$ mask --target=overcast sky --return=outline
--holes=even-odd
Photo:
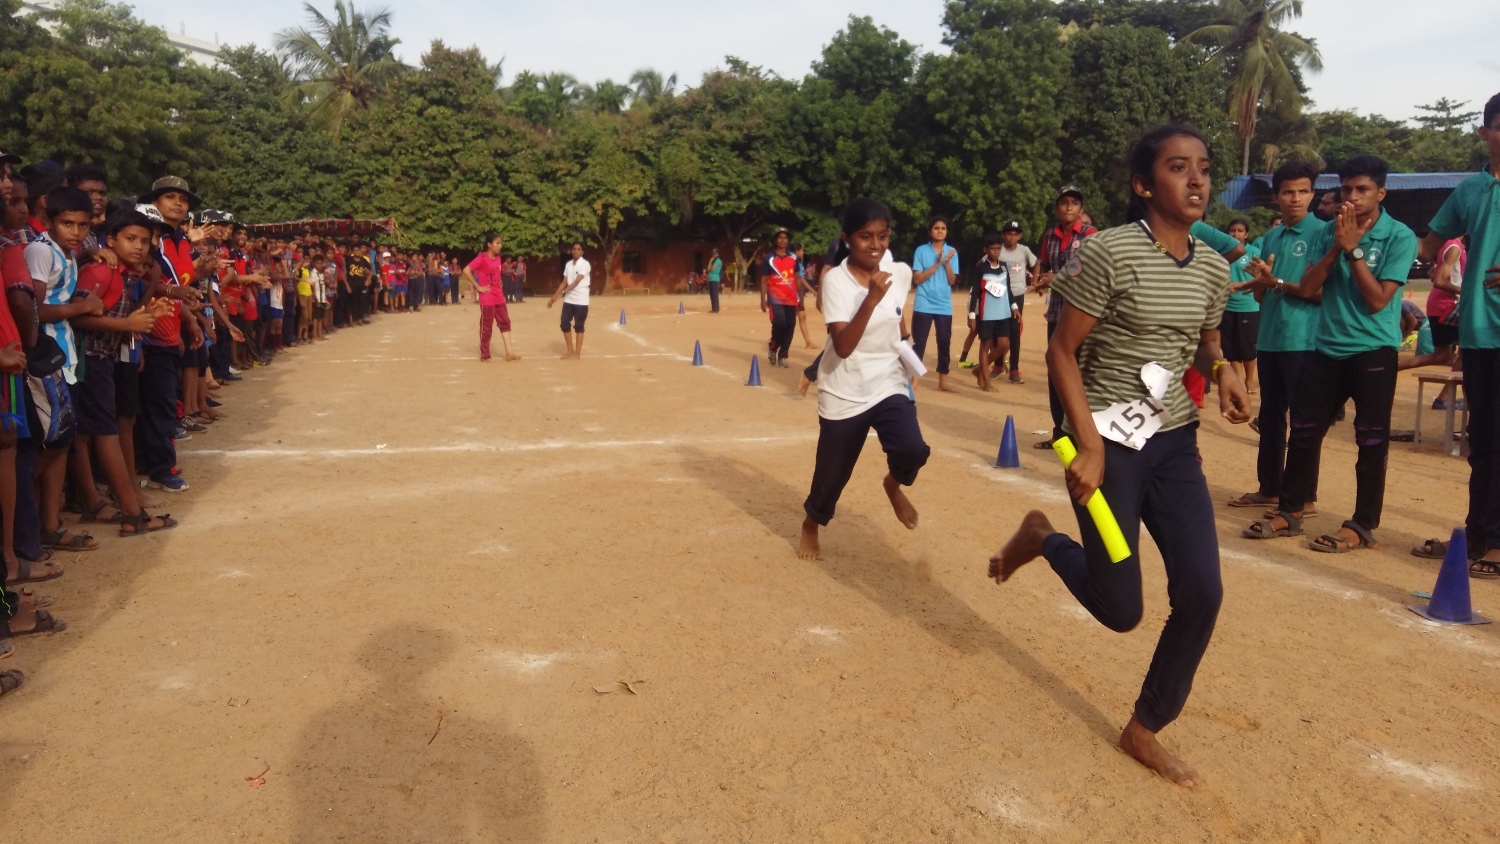
[[[390,0],[401,58],[414,65],[433,38],[458,47],[476,44],[491,62],[503,58],[507,81],[519,70],[568,72],[584,82],[625,81],[636,68],[652,67],[690,84],[731,54],[790,78],[801,78],[851,13],[868,15],[926,51],[941,50],[943,0],[765,0],[751,4],[716,0],[536,0],[526,3],[504,2]],[[1315,105],[1410,119],[1416,106],[1446,96],[1478,110],[1500,87],[1500,53],[1493,45],[1500,28],[1500,3],[1493,0],[1427,0],[1414,16],[1412,0],[1304,0],[1305,16],[1290,28],[1319,42],[1326,70],[1309,78]],[[135,5],[145,21],[201,38],[235,44],[251,41],[269,49],[276,30],[305,21],[301,0],[259,0],[249,4],[143,0]],[[332,0],[315,0],[315,5],[331,12]]]

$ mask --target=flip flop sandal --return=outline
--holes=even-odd
[[[101,499],[94,507],[85,509],[80,520],[81,523],[95,523],[114,524],[119,522],[123,515],[117,508],[114,516],[108,519],[103,519],[99,518],[99,513],[107,507],[114,507],[108,499]]]
[[[88,532],[77,532],[64,543],[63,538],[67,532],[65,528],[59,527],[56,531],[43,535],[42,540],[43,547],[58,550],[77,552],[93,551],[99,549],[99,544]]]
[[[1471,562],[1469,568],[1469,574],[1471,578],[1478,579],[1493,579],[1500,578],[1500,563],[1480,559]]]
[[[61,632],[67,628],[67,623],[61,619],[55,617],[45,610],[36,611],[36,625],[32,630],[24,631],[13,631],[9,634],[13,637],[19,636]]]
[[[24,674],[20,671],[14,670],[0,672],[0,697],[14,691],[22,685],[24,681]]]
[[[1304,507],[1302,519],[1304,519],[1319,515],[1315,502]],[[1270,509],[1263,513],[1263,518],[1272,518],[1277,515],[1280,511],[1275,509]]]
[[[1257,520],[1248,528],[1242,530],[1242,537],[1259,540],[1293,536],[1299,536],[1303,534],[1303,519],[1284,513],[1278,512],[1272,516]],[[1278,517],[1287,522],[1288,527],[1280,529],[1272,528],[1272,522]]]
[[[1343,554],[1354,550],[1371,549],[1378,547],[1370,531],[1350,520],[1345,522],[1340,526],[1354,532],[1361,542],[1357,545],[1353,545],[1347,540],[1334,534],[1325,534],[1308,543],[1309,548],[1317,552]]]
[[[18,591],[23,600],[27,599],[31,599],[31,605],[30,609],[35,610],[43,609],[52,605],[55,603],[55,598],[49,595],[43,596],[36,596],[33,590],[23,588]]]
[[[121,524],[119,535],[123,537],[139,536],[154,532],[171,529],[177,527],[179,523],[167,514],[157,517],[152,517],[143,507],[135,518],[127,517]],[[162,523],[160,527],[151,527],[152,523],[159,518]],[[125,530],[127,526],[134,528],[129,531]]]
[[[30,583],[40,583],[61,577],[64,572],[60,570],[53,570],[53,573],[45,575],[37,575],[32,572],[32,565],[41,565],[46,561],[29,561],[24,559],[19,561],[18,574],[14,580],[6,580],[5,585],[9,586]]]
[[[1256,492],[1250,492],[1227,502],[1227,506],[1234,508],[1269,507],[1277,507],[1279,499],[1274,499]]]
[[[1041,441],[1033,445],[1033,448],[1039,450],[1051,450],[1053,441],[1049,439],[1050,440]]]
[[[1416,546],[1411,549],[1411,554],[1417,557],[1427,559],[1443,559],[1446,554],[1447,547],[1444,541],[1437,539],[1428,539],[1420,546]]]
[[[15,651],[14,645],[8,635],[0,639],[0,661],[13,655]]]

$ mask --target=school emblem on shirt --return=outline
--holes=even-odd
[[[1069,259],[1064,268],[1064,274],[1071,277],[1077,277],[1081,272],[1081,256],[1075,255]]]
[[[1365,261],[1372,271],[1376,269],[1383,253],[1379,247],[1373,247],[1366,252]]]
[[[1308,248],[1307,242],[1299,240],[1294,243],[1291,251],[1293,256],[1297,257],[1301,257],[1306,255]]]

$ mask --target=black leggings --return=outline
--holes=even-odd
[[[1382,514],[1389,445],[1389,428],[1397,376],[1398,354],[1395,348],[1384,348],[1338,359],[1316,352],[1309,361],[1291,410],[1291,424],[1280,509],[1298,513],[1315,494],[1323,440],[1339,409],[1352,397],[1355,404],[1354,434],[1358,452],[1356,464],[1356,501],[1352,521],[1369,531],[1378,528]]]
[[[889,472],[900,485],[911,486],[930,455],[930,449],[923,439],[917,419],[915,404],[907,395],[889,396],[860,415],[840,420],[819,419],[820,427],[815,469],[810,492],[804,504],[806,515],[825,527],[833,517],[837,503],[857,463],[870,429],[874,427],[886,456]]]
[[[1466,522],[1467,549],[1471,557],[1479,556],[1489,549],[1500,549],[1500,447],[1500,381],[1500,349],[1465,349],[1462,354],[1465,396],[1470,412],[1468,433],[1469,437],[1471,475],[1469,483],[1469,504]]]
[[[1162,556],[1167,574],[1170,611],[1134,709],[1144,727],[1157,732],[1179,717],[1193,684],[1196,671],[1212,635],[1223,596],[1213,507],[1201,466],[1194,424],[1152,436],[1141,451],[1105,441],[1105,472],[1100,492],[1104,494],[1134,554],[1123,562],[1113,564],[1086,509],[1073,505],[1084,544],[1057,532],[1044,541],[1043,554],[1074,596],[1102,624],[1117,632],[1129,632],[1139,624],[1143,611],[1139,547],[1140,525],[1144,523]]]
[[[1052,436],[1054,440],[1063,436],[1062,423],[1064,416],[1064,411],[1060,397],[1056,390],[1052,377],[1049,371],[1047,386],[1050,412],[1054,425]],[[1052,337],[1056,329],[1056,323],[1047,322],[1047,337],[1049,346]]]
[[[770,306],[772,317],[772,358],[778,358],[784,360],[789,356],[790,348],[797,325],[797,308],[795,304],[786,305],[772,302]]]
[[[952,316],[919,312],[914,312],[912,323],[912,338],[914,350],[918,358],[923,357],[929,330],[936,325],[937,364],[937,373],[942,374],[949,374],[951,336],[952,330]]]
[[[1259,441],[1257,464],[1258,491],[1261,495],[1279,499],[1282,494],[1287,452],[1288,413],[1294,405],[1309,363],[1315,353],[1311,351],[1259,352],[1258,357],[1258,368],[1261,391],[1261,404],[1258,417]],[[1316,501],[1317,476],[1314,472],[1312,490],[1307,502]]]

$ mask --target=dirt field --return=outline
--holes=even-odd
[[[584,362],[560,361],[556,317],[538,298],[512,309],[523,363],[477,362],[473,304],[392,317],[291,354],[224,392],[231,418],[181,448],[191,492],[164,502],[182,528],[68,558],[68,576],[47,586],[70,630],[16,643],[27,686],[0,702],[0,804],[10,841],[602,841],[1488,841],[1500,839],[1500,627],[1432,627],[1405,609],[1413,590],[1431,590],[1437,568],[1406,549],[1463,521],[1467,465],[1436,447],[1393,446],[1382,549],[1339,556],[1315,554],[1293,539],[1257,544],[1237,537],[1249,513],[1219,508],[1227,600],[1185,716],[1162,735],[1207,781],[1192,793],[1157,779],[1112,747],[1137,692],[1167,608],[1159,557],[1146,545],[1147,618],[1134,634],[1112,634],[1085,615],[1043,563],[1000,588],[983,576],[987,559],[1030,507],[1073,529],[1054,457],[1028,448],[1047,421],[1040,307],[1025,338],[1025,386],[1002,385],[1000,394],[918,392],[919,418],[934,454],[911,495],[923,519],[916,533],[900,528],[878,486],[884,465],[873,439],[823,543],[825,562],[799,562],[793,552],[817,431],[815,400],[796,397],[796,369],[763,368],[764,388],[743,386],[751,354],[764,354],[768,322],[743,294],[713,317],[704,297],[674,298],[595,298]],[[1211,417],[1200,432],[1208,477],[1220,502],[1253,487],[1254,434]],[[1336,527],[1353,503],[1353,448],[1347,423],[1325,447],[1319,532]],[[1006,413],[1016,415],[1024,469],[990,469]],[[1500,586],[1474,581],[1475,607],[1500,616]],[[1403,376],[1395,427],[1410,428],[1416,381]],[[708,367],[687,363],[699,339]]]

